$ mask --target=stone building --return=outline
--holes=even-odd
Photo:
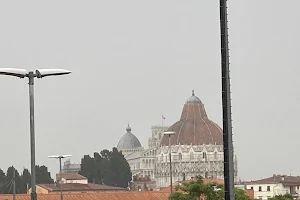
[[[208,118],[204,105],[199,98],[192,91],[192,96],[188,98],[183,107],[180,119],[169,127],[152,126],[152,136],[148,141],[149,148],[144,150],[136,137],[122,137],[119,143],[118,148],[123,153],[131,168],[133,176],[138,177],[149,177],[151,181],[155,179],[157,188],[165,187],[170,185],[169,150],[169,137],[162,134],[166,131],[174,131],[175,135],[171,136],[170,142],[171,144],[172,170],[172,177],[173,182],[187,180],[198,175],[208,178],[223,178],[223,133],[221,128],[214,122]],[[237,178],[237,158],[235,158],[235,178]]]

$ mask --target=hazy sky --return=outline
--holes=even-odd
[[[79,162],[83,155],[115,146],[123,135],[129,121],[133,132],[145,147],[151,134],[151,125],[161,125],[161,113],[166,117],[165,123],[170,125],[179,119],[184,102],[191,94],[192,88],[205,105],[209,118],[222,126],[219,15],[219,0],[209,0],[196,1],[162,0],[143,1],[139,0],[91,1],[26,1],[0,1],[0,67],[15,67],[28,69],[45,68],[64,68],[72,71],[72,75],[46,78],[35,81],[36,137],[36,163],[48,166],[53,174],[58,171],[58,161],[47,159],[48,154],[73,154],[72,162]],[[275,173],[300,175],[300,161],[298,157],[300,138],[299,118],[300,108],[299,51],[300,53],[299,0],[282,1],[278,0],[230,0],[228,5],[229,9],[230,58],[231,66],[234,145],[238,157],[239,177],[247,180],[270,176]],[[0,130],[1,136],[0,144],[1,160],[0,167],[5,170],[12,164],[20,171],[24,167],[30,168],[28,80],[1,76],[0,80],[1,100]]]

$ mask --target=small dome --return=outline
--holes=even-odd
[[[137,137],[133,134],[131,133],[131,129],[129,125],[128,126],[126,129],[127,133],[123,136],[122,137],[119,142],[117,146],[118,151],[119,150],[130,149],[140,148],[141,146],[141,144]]]
[[[186,104],[202,104],[201,100],[196,96],[195,97],[194,90],[192,90],[192,96],[187,99]]]

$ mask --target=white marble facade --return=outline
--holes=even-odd
[[[138,140],[131,132],[131,127],[126,128],[127,132],[119,142],[118,149],[122,151],[131,168],[132,175],[140,178],[147,177],[156,181],[156,188],[166,187],[170,185],[169,147],[168,138],[164,138],[163,133],[168,130],[176,131],[176,135],[171,137],[172,178],[173,183],[178,181],[187,180],[198,175],[205,177],[223,178],[223,153],[222,130],[216,123],[208,119],[203,103],[195,96],[193,91],[192,95],[185,103],[181,117],[179,121],[175,123],[171,127],[155,126],[151,126],[152,134],[148,141],[149,149],[143,149]],[[237,179],[237,158],[235,157],[234,161],[235,175],[235,179]]]

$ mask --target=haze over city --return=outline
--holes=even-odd
[[[64,68],[72,71],[72,75],[35,80],[36,148],[36,164],[47,165],[53,177],[58,171],[58,163],[46,157],[55,154],[72,154],[72,162],[79,163],[83,155],[115,147],[120,139],[125,133],[128,122],[143,146],[147,146],[148,139],[151,135],[151,125],[161,125],[161,115],[166,116],[165,125],[171,125],[180,118],[183,105],[194,89],[196,94],[204,104],[209,118],[222,127],[219,9],[219,1],[156,1],[146,2],[134,0],[126,1],[93,1],[85,2],[72,0],[58,2],[25,1],[0,1],[0,67],[14,67],[27,69],[48,68]],[[300,129],[298,125],[300,108],[299,104],[300,96],[299,92],[300,82],[298,78],[300,62],[298,56],[300,45],[298,21],[300,17],[298,10],[300,2],[296,0],[284,1],[259,0],[245,1],[231,0],[229,4],[229,28],[233,131],[234,146],[238,159],[238,177],[243,180],[257,179],[270,176],[274,173],[300,175],[300,162],[297,158],[299,135]],[[27,80],[0,76],[1,101],[0,130],[2,137],[0,142],[1,160],[1,170],[13,165],[18,169],[30,168],[29,125],[29,101]]]

